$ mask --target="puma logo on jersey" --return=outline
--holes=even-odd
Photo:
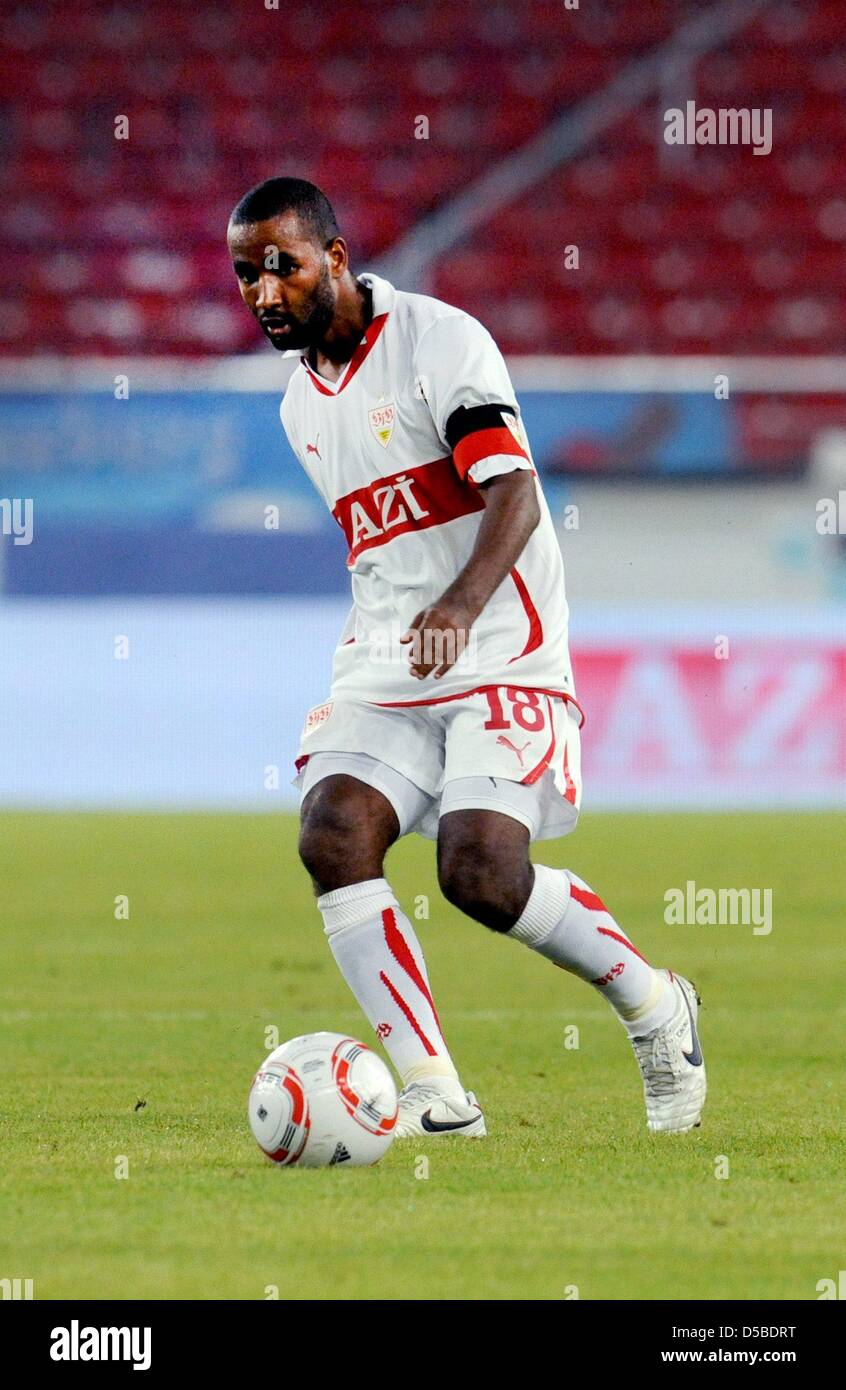
[[[312,453],[322,460],[319,450],[319,432],[313,445],[307,442],[306,447],[306,455]]]
[[[517,755],[521,769],[524,767],[523,754],[530,745],[529,741],[519,749],[505,735],[499,735],[496,741],[498,746],[505,746],[512,750]]]

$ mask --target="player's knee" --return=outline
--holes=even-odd
[[[513,863],[493,846],[453,839],[440,845],[438,860],[439,885],[446,899],[467,915],[496,931],[505,932],[513,925],[523,910],[530,885],[528,861]]]
[[[326,892],[336,885],[337,869],[346,862],[355,861],[360,858],[363,839],[353,808],[342,806],[329,806],[325,804],[314,808],[301,819],[298,848],[300,859],[317,884]]]
[[[315,882],[322,887],[331,879],[333,862],[338,858],[338,848],[335,842],[335,838],[324,824],[313,820],[301,822],[298,847],[300,860]]]
[[[300,858],[320,892],[327,892],[350,883],[381,876],[384,854],[393,837],[392,827],[379,812],[380,807],[369,804],[376,795],[366,796],[371,789],[362,789],[362,794],[343,794],[327,780],[318,784],[307,797],[302,809],[298,847]]]

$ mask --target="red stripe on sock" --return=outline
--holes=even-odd
[[[410,1007],[395,988],[384,972],[380,972],[380,978],[389,991],[396,1004],[402,1011],[420,1039],[429,1056],[434,1056],[438,1054],[432,1045],[421,1028]]]
[[[397,924],[394,910],[389,908],[382,911],[382,916],[385,939],[389,950],[397,962],[405,971],[421,993],[427,1000],[440,1032],[443,1033],[433,999],[426,982],[420,971],[409,947]]]
[[[571,882],[570,891],[572,897],[583,906],[587,909],[607,913],[610,915],[607,908],[600,898],[595,893],[583,890],[575,884]]]
[[[647,958],[640,953],[626,937],[615,931],[601,927],[596,928],[600,933],[611,937],[621,944],[625,946],[645,963],[649,965]]]

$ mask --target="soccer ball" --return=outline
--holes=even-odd
[[[253,1079],[248,1102],[249,1125],[261,1150],[279,1166],[321,1167],[335,1165],[362,1166],[376,1164],[392,1142],[398,1112],[396,1087],[387,1066],[368,1046],[340,1033],[318,1032],[291,1039],[270,1053]]]

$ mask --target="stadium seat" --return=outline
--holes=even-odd
[[[0,353],[47,352],[56,320],[67,318],[73,351],[221,353],[255,340],[229,317],[238,308],[222,238],[229,208],[246,186],[281,170],[315,178],[333,197],[359,264],[371,264],[421,219],[678,28],[680,7],[671,0],[616,0],[566,11],[558,0],[526,0],[518,9],[484,0],[422,0],[415,6],[368,0],[330,7],[307,3],[288,10],[151,0],[134,6],[79,0],[73,5],[15,6],[5,19],[0,60],[0,130],[6,149],[0,222],[5,313]],[[503,348],[509,352],[718,351],[736,323],[736,349],[756,353],[837,351],[842,346],[846,216],[841,174],[846,160],[846,12],[839,0],[773,5],[730,44],[691,62],[696,100],[703,105],[768,105],[779,136],[766,160],[746,149],[670,148],[662,140],[662,102],[653,98],[442,259],[431,280],[434,291],[497,325]],[[191,327],[180,323],[181,295],[202,293],[204,308]],[[22,241],[39,243],[23,293],[17,265]],[[567,270],[555,247],[579,246],[579,270]],[[131,139],[115,140],[115,115],[128,115]],[[428,139],[414,139],[416,119],[428,118]],[[490,311],[491,284],[506,291]],[[251,45],[269,61],[251,61]]]

